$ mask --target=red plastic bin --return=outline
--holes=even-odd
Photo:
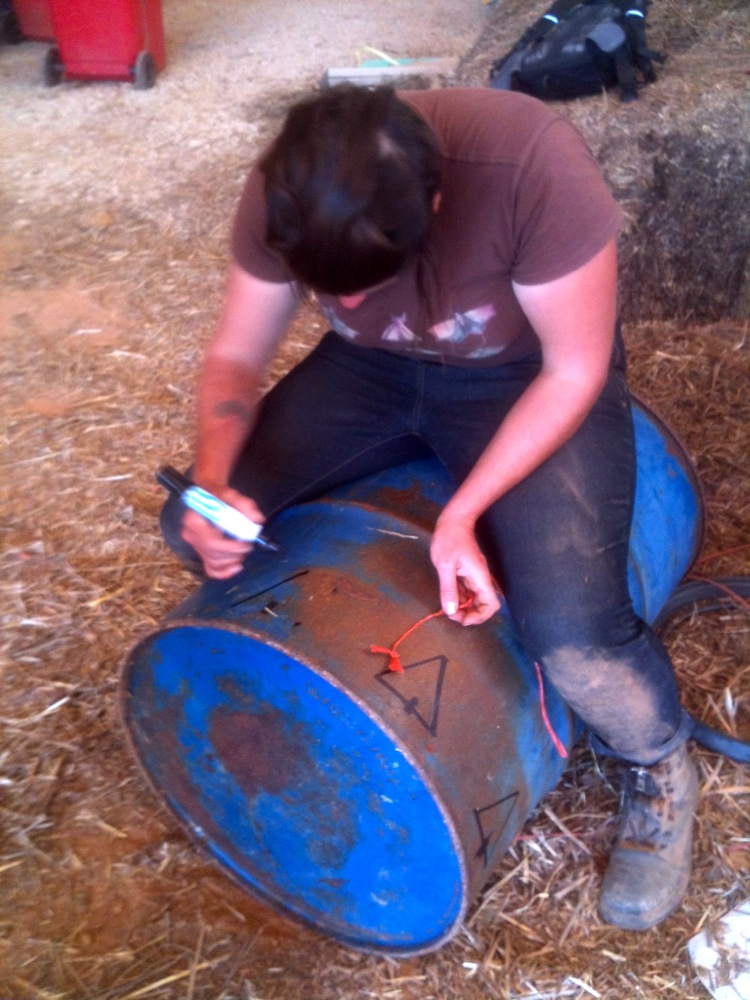
[[[146,89],[154,85],[157,72],[163,68],[166,61],[161,0],[50,0],[56,46],[48,51],[44,67],[44,81],[49,87],[65,79],[107,79],[132,81],[137,89]]]
[[[13,0],[12,6],[17,18],[21,34],[27,39],[46,41],[54,39],[54,33],[49,0]]]

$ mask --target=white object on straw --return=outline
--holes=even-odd
[[[716,1000],[750,1000],[750,899],[701,931],[688,942],[688,950],[695,970],[702,983]]]

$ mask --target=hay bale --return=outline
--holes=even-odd
[[[627,214],[620,245],[623,315],[630,320],[714,321],[723,317],[750,317],[750,129],[747,39],[750,28],[750,7],[742,0],[688,0],[679,4],[657,0],[649,15],[648,45],[667,56],[656,82],[642,89],[638,102],[622,105],[615,92],[553,104],[579,128],[597,157],[615,195]],[[547,0],[530,4],[525,0],[505,0],[491,8],[485,31],[458,67],[457,84],[465,86],[486,86],[492,63],[508,51],[525,29],[550,6]]]

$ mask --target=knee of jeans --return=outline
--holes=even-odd
[[[679,725],[681,714],[679,694],[669,659],[652,640],[646,629],[635,641],[618,648],[586,648],[563,646],[547,651],[541,662],[549,681],[583,722],[620,756],[635,760],[652,753],[670,739]]]
[[[556,649],[571,647],[582,649],[606,649],[621,648],[637,640],[643,630],[643,623],[636,613],[627,590],[616,593],[601,593],[591,594],[573,587],[558,593],[548,594],[549,600],[529,600],[509,590],[507,597],[509,610],[522,644],[537,659],[544,659]]]
[[[637,639],[644,626],[629,605],[619,609],[612,607],[587,614],[584,608],[559,608],[525,609],[513,617],[520,640],[525,649],[537,660],[546,660],[557,650],[565,648],[575,648],[582,651],[596,649],[622,647]]]

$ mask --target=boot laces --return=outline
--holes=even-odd
[[[641,849],[658,849],[669,833],[664,822],[668,816],[668,810],[664,811],[658,807],[658,802],[664,798],[662,790],[649,772],[644,766],[630,769],[626,774],[622,799],[622,822],[620,841]]]

